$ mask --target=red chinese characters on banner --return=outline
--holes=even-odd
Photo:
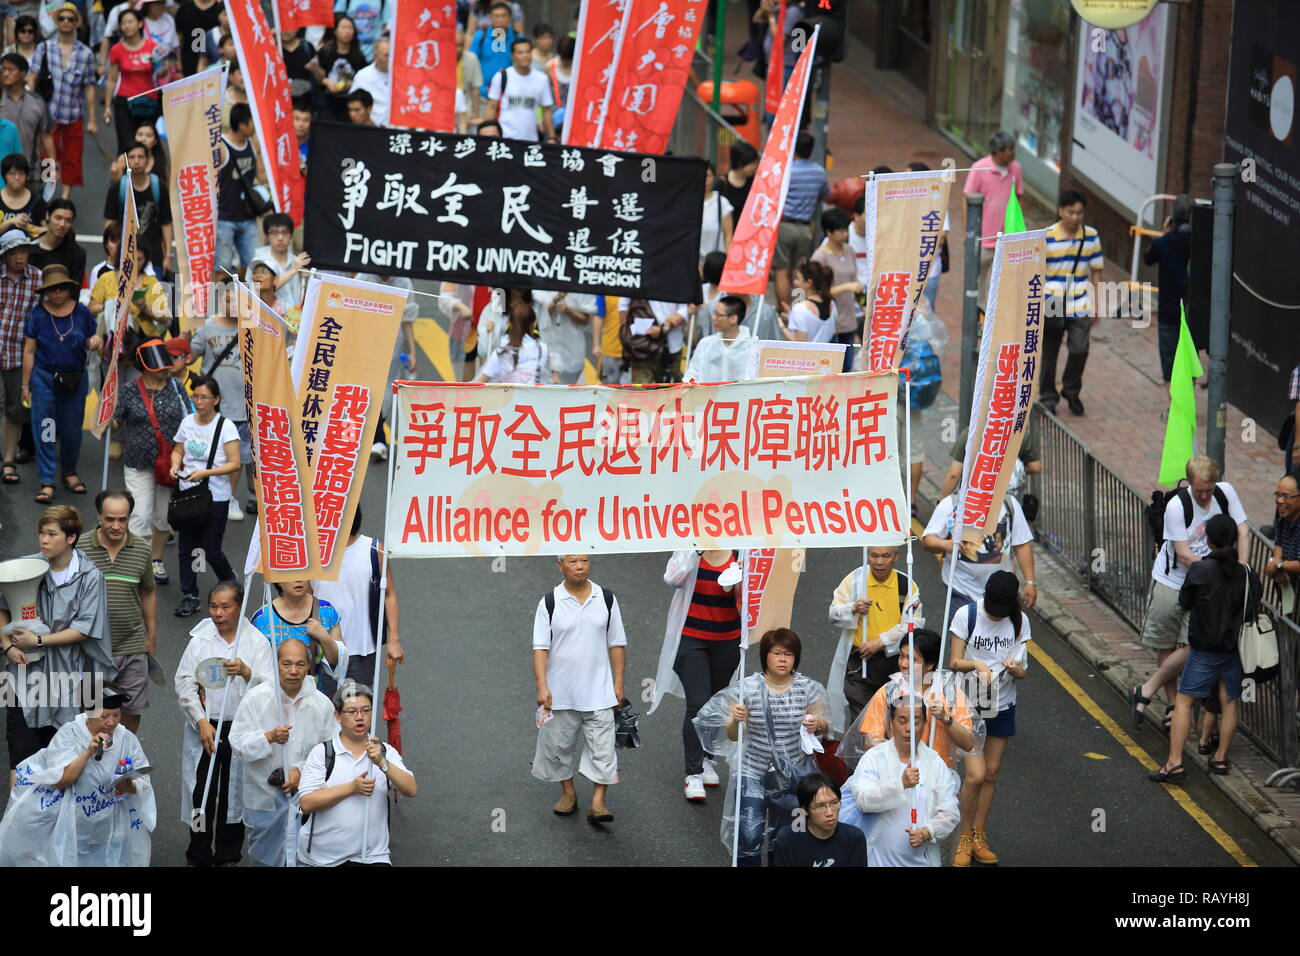
[[[331,565],[346,508],[361,445],[362,433],[370,403],[369,388],[353,384],[340,384],[334,390],[318,449],[312,488],[314,501],[321,565]]]
[[[767,288],[769,271],[787,191],[794,140],[799,129],[817,37],[815,33],[801,55],[785,91],[743,211],[736,225],[720,286],[729,293],[762,295]]]
[[[120,382],[119,357],[125,352],[125,341],[130,317],[129,306],[134,292],[140,281],[135,262],[139,231],[138,218],[133,190],[127,190],[123,213],[123,236],[120,244],[114,329],[108,342],[109,366],[100,394],[100,401],[92,434],[100,439],[116,414]]]
[[[913,280],[908,272],[888,272],[880,274],[869,324],[868,352],[866,371],[880,371],[892,368],[901,342],[908,295]]]
[[[334,27],[334,0],[277,0],[280,5],[280,28],[285,31],[294,30],[311,26],[319,26]]]
[[[621,41],[620,34],[631,11],[632,0],[587,0],[581,7],[571,84],[564,127],[563,142],[567,145],[599,147],[606,103],[611,90],[616,56]]]
[[[784,81],[784,27],[786,16],[786,0],[778,0],[774,23],[776,28],[772,32],[772,43],[768,61],[768,69],[765,81],[765,111],[773,115],[779,110]]]
[[[1017,343],[1006,343],[998,351],[996,378],[991,391],[989,412],[982,438],[971,468],[969,483],[963,500],[962,527],[983,528],[986,524],[1015,423],[1019,390],[1021,345]]]
[[[289,409],[259,402],[255,406],[257,429],[255,437],[257,457],[257,478],[260,487],[265,531],[269,547],[265,556],[269,566],[279,570],[306,568],[309,562],[306,546],[306,530],[302,492],[299,482],[299,474],[293,453]]]
[[[176,173],[176,186],[181,209],[183,237],[190,273],[191,293],[195,315],[206,315],[209,289],[213,274],[215,257],[216,227],[212,183],[212,167],[205,162],[182,166]]]
[[[456,5],[454,0],[396,0],[391,60],[392,86],[390,121],[392,126],[447,132],[454,132],[457,64],[456,35]]]
[[[633,0],[633,7],[616,66],[600,144],[604,148],[658,154],[666,149],[689,74],[696,42],[707,8],[705,0]]]
[[[762,607],[764,593],[772,572],[777,551],[773,549],[749,549],[746,555],[744,590],[745,598],[746,629],[754,629],[758,624]]]
[[[278,39],[268,25],[260,5],[253,0],[236,0],[226,7],[267,176],[275,208],[290,215],[296,224],[302,224],[305,185],[299,163],[299,152],[292,124],[290,86]]]

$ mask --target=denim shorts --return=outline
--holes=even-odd
[[[986,737],[993,737],[1008,738],[1016,735],[1016,704],[1011,704],[1010,706],[1002,710],[995,716],[985,722]]]
[[[1216,684],[1222,678],[1229,700],[1239,700],[1244,676],[1239,651],[1218,652],[1204,651],[1189,647],[1189,653],[1178,684],[1178,693],[1197,699],[1202,699],[1213,696],[1217,697]]]

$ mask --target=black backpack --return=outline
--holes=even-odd
[[[606,630],[608,635],[610,625],[612,621],[612,609],[615,598],[614,592],[602,586],[601,588],[605,605],[607,610],[607,623]],[[555,607],[555,599],[553,588],[544,595],[544,605],[546,609],[549,627],[552,620]]]
[[[1152,492],[1150,504],[1146,507],[1145,511],[1154,541],[1152,559],[1156,557],[1164,546],[1164,525],[1165,513],[1170,502],[1176,498],[1181,502],[1185,525],[1190,526],[1193,512],[1193,508],[1190,488],[1183,479],[1172,491],[1162,491],[1158,489]],[[1229,506],[1226,495],[1217,484],[1214,490],[1214,498],[1223,514],[1228,514]],[[1166,574],[1172,569],[1171,556],[1166,554]]]
[[[332,740],[323,741],[325,765],[325,782],[327,786],[335,764],[336,756]],[[300,823],[309,825],[307,852],[310,852],[314,836],[314,825],[315,813],[300,812]],[[381,743],[381,754],[386,758],[387,745]],[[386,809],[391,820],[391,804],[386,800]]]

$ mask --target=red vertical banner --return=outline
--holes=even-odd
[[[313,26],[333,27],[334,23],[334,0],[275,0],[279,5],[280,30],[288,31]]]
[[[789,182],[789,171],[794,142],[799,130],[818,34],[816,30],[802,53],[783,95],[744,209],[735,228],[720,287],[730,293],[762,295],[765,291]]]
[[[390,122],[392,126],[447,132],[455,132],[456,66],[456,5],[454,0],[396,0],[391,58],[392,84]]]
[[[706,0],[633,0],[631,14],[615,67],[600,145],[605,148],[655,154],[663,153],[667,146],[690,71],[695,44],[707,10]]]
[[[563,144],[596,147],[601,145],[601,128],[611,93],[618,49],[621,43],[621,32],[632,11],[632,0],[588,0],[582,4],[578,29],[569,98],[566,110]]]
[[[278,39],[267,23],[260,5],[253,0],[237,0],[226,6],[229,22],[252,111],[259,145],[275,208],[290,215],[297,225],[302,221],[305,186],[301,173],[298,148],[292,124],[290,86]]]
[[[784,26],[786,15],[786,0],[778,0],[773,28],[770,32],[772,41],[765,84],[765,112],[775,115],[779,109],[784,82]]]

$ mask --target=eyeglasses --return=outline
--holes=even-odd
[[[1288,494],[1279,492],[1275,492],[1273,496],[1275,500],[1285,500],[1300,497],[1300,493],[1292,494]]]
[[[69,14],[67,15],[61,15],[56,18],[58,22],[76,22],[77,18],[76,16]]]
[[[358,715],[365,716],[372,714],[372,707],[364,707],[366,708],[346,709],[342,710],[341,713],[346,716],[354,716]]]
[[[814,811],[819,812],[823,812],[829,810],[839,810],[842,801],[839,798],[834,800],[812,804],[810,808]]]
[[[20,34],[31,33],[35,33],[34,28],[28,27],[23,28],[16,29],[16,33]]]

